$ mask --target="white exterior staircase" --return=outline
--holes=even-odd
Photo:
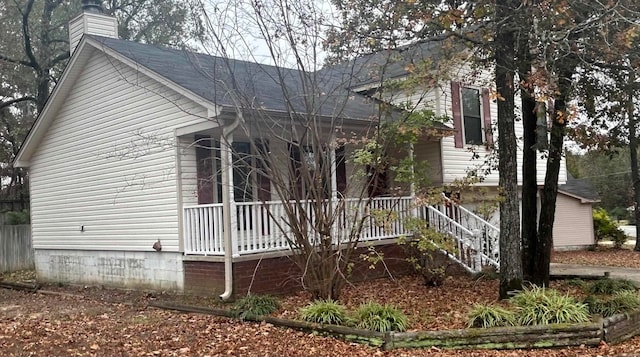
[[[441,203],[425,207],[427,216],[425,217],[432,228],[451,237],[455,243],[455,250],[451,252],[446,252],[450,257],[472,272],[480,272],[484,266],[492,266],[499,269],[499,229],[481,217],[451,200],[446,199]]]

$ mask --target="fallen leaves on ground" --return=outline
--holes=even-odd
[[[546,350],[505,350],[451,351],[434,348],[418,350],[400,350],[384,351],[366,346],[279,327],[270,324],[245,322],[207,315],[179,313],[147,307],[149,301],[192,301],[213,305],[215,299],[197,299],[164,294],[94,288],[49,286],[50,293],[32,293],[0,288],[0,354],[10,356],[45,355],[68,356],[357,356],[474,356],[478,357],[537,356],[603,356],[636,355],[640,353],[640,336],[620,344]],[[346,287],[341,301],[351,309],[369,300],[396,305],[410,315],[411,329],[431,329],[462,328],[466,326],[466,313],[473,304],[496,301],[498,285],[494,280],[474,280],[466,278],[449,278],[442,287],[425,287],[418,278],[403,277],[395,280],[383,279]],[[598,264],[617,263],[621,266],[640,267],[639,253],[609,249],[593,252],[556,252],[553,258],[554,262]],[[297,309],[309,302],[309,297],[305,292],[284,298],[278,316],[293,318],[297,315]]]
[[[608,355],[640,351],[640,339],[634,339],[624,344],[602,348],[579,348],[548,350],[488,351],[452,351],[436,349],[383,351],[370,347],[274,326],[270,324],[245,322],[207,315],[179,313],[146,307],[149,300],[161,300],[171,297],[166,295],[96,288],[59,287],[56,294],[31,293],[4,289],[0,290],[0,350],[3,355],[15,356],[34,355],[113,356],[186,356],[193,355],[216,356],[426,356],[559,356]],[[473,281],[469,279],[448,280],[444,287],[428,288],[421,285],[419,279],[404,277],[396,281],[378,280],[345,289],[344,300],[349,307],[371,299],[397,305],[414,316],[423,315],[424,319],[412,321],[417,326],[451,328],[465,324],[465,311],[476,301],[495,300],[497,286],[495,281]],[[309,297],[302,293],[284,300],[282,313],[306,304]]]
[[[592,250],[558,251],[552,252],[552,262],[556,263],[575,264],[593,265],[600,266],[609,266],[635,268],[640,269],[640,252],[634,251],[626,247],[618,249],[610,247],[598,247]]]

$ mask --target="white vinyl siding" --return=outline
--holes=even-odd
[[[581,203],[581,200],[564,194],[559,192],[557,198],[555,219],[553,231],[554,248],[587,246],[595,244],[594,237],[592,210],[592,204],[588,203]]]
[[[197,171],[195,149],[193,142],[194,138],[192,134],[188,136],[180,137],[179,140],[180,164],[181,168],[181,178],[182,200],[183,205],[198,205],[197,190]]]
[[[69,37],[71,52],[73,53],[79,42],[83,34],[95,35],[112,38],[118,38],[117,20],[113,17],[101,14],[92,13],[88,12],[84,12],[72,20],[69,25]]]
[[[97,51],[86,65],[52,122],[31,160],[30,177],[33,244],[36,249],[130,250],[152,251],[153,242],[160,240],[164,251],[179,251],[178,205],[174,127],[204,122],[206,109],[166,89],[156,82]],[[183,186],[183,193],[190,188]]]
[[[455,180],[466,176],[470,171],[478,170],[478,174],[482,174],[484,169],[488,167],[486,161],[491,157],[491,152],[483,145],[475,146],[480,157],[473,160],[473,153],[468,149],[472,146],[461,148],[455,148],[454,136],[442,137],[440,150],[442,159],[435,161],[435,157],[431,157],[431,151],[427,155],[441,170],[440,182],[451,183]],[[410,103],[419,108],[428,108],[433,110],[438,114],[453,118],[450,82],[441,83],[438,88],[426,91],[398,92],[385,95],[385,100],[398,104]],[[516,120],[515,129],[519,148],[517,156],[518,163],[519,183],[522,182],[521,172],[522,160],[522,141],[523,129],[521,120]],[[537,184],[543,184],[546,171],[546,161],[538,155],[537,166]],[[497,105],[495,101],[490,101],[490,108],[493,131],[494,143],[497,143],[497,131],[495,127],[497,119]],[[498,171],[493,169],[490,174],[485,176],[484,181],[480,185],[494,186],[498,184]],[[566,183],[566,171],[563,157],[559,179],[560,184]],[[416,155],[424,156],[416,146]],[[465,128],[456,128],[460,131]],[[449,122],[449,126],[454,125]]]
[[[443,178],[445,183],[450,183],[459,178],[464,177],[469,172],[473,170],[481,170],[477,173],[482,174],[482,170],[487,167],[485,161],[490,157],[491,152],[482,145],[475,146],[480,157],[477,159],[473,159],[473,154],[468,147],[462,148],[456,148],[453,135],[442,139],[441,145],[442,151],[442,156]],[[442,109],[442,114],[452,117],[452,106],[450,89],[449,85],[443,84],[439,90],[439,103],[438,107]],[[521,119],[515,122],[515,132],[517,140],[518,150],[517,154],[518,170],[518,183],[522,182],[521,171],[522,173],[522,144],[523,128]],[[543,184],[546,171],[546,159],[540,159],[540,155],[538,155],[537,163],[537,180],[538,184]],[[494,141],[497,145],[497,131],[495,126],[497,119],[497,105],[495,101],[490,101],[490,107],[492,124],[493,128]],[[497,170],[492,170],[490,174],[485,176],[485,178],[481,185],[498,185],[498,174]],[[563,157],[559,178],[559,184],[566,183],[566,172],[564,159]],[[497,156],[494,161],[497,163]]]

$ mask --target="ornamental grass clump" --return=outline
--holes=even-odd
[[[346,310],[344,306],[332,300],[317,300],[300,309],[300,316],[305,321],[323,324],[344,325],[347,321],[347,317]]]
[[[611,295],[623,291],[636,291],[636,287],[634,283],[629,280],[623,279],[615,279],[605,278],[595,281],[589,288],[589,292],[592,294],[602,294]]]
[[[469,314],[469,327],[484,328],[510,326],[516,325],[516,318],[514,312],[499,306],[476,304]]]
[[[510,299],[511,303],[516,307],[516,319],[518,325],[538,325],[560,323],[581,323],[589,321],[590,317],[589,311],[587,305],[577,301],[573,298],[567,295],[562,295],[555,290],[537,287],[525,289]]]
[[[399,332],[406,331],[407,327],[407,317],[402,311],[390,305],[383,305],[373,302],[361,304],[355,313],[356,327],[381,332],[395,331]]]
[[[250,294],[236,301],[233,305],[231,309],[237,316],[243,319],[250,315],[260,316],[264,315],[268,315],[278,310],[279,308],[279,303],[276,297],[265,295],[254,295]]]
[[[640,308],[640,296],[634,291],[623,290],[625,291],[620,291],[610,296],[601,296],[589,295],[583,302],[588,305],[589,313],[602,315],[604,317],[609,317],[621,313],[627,313]]]

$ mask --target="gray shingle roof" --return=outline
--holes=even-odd
[[[409,74],[408,67],[411,65],[418,65],[426,60],[437,61],[443,56],[442,47],[442,43],[437,41],[431,42],[428,41],[400,47],[393,50],[385,50],[361,56],[345,64],[337,65],[352,68],[354,73],[353,87],[379,83],[386,80],[393,79],[405,76]]]
[[[218,57],[111,38],[92,36],[98,42],[186,89],[218,105],[234,107],[234,96],[240,99],[244,107],[291,113],[290,104],[297,113],[306,113],[311,111],[315,114],[325,116],[358,119],[369,119],[378,115],[378,108],[371,99],[348,90],[357,80],[352,68],[336,66],[313,72],[307,72],[244,61]],[[304,101],[314,101],[312,106]]]
[[[589,181],[585,179],[577,179],[573,177],[570,173],[567,173],[567,180],[566,184],[560,185],[558,189],[563,192],[576,196],[585,200],[592,201],[599,201],[600,197],[597,191],[593,187]]]

